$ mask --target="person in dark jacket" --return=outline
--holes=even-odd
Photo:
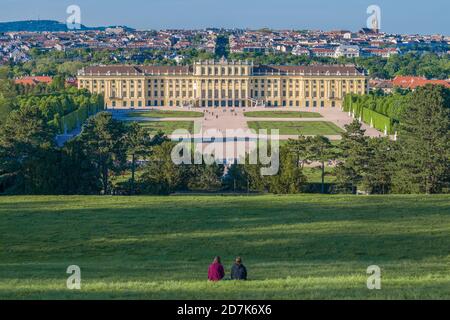
[[[208,280],[211,281],[216,282],[221,280],[224,278],[225,274],[223,266],[221,263],[221,259],[219,256],[215,257],[213,263],[209,266],[208,273]]]
[[[234,280],[247,280],[247,271],[246,267],[242,264],[242,260],[241,257],[237,257],[235,261],[235,263],[232,267],[231,272],[231,279]]]

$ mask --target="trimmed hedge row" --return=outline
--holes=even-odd
[[[383,132],[387,129],[388,134],[394,134],[394,120],[386,116],[368,108],[362,106],[359,100],[359,96],[346,95],[344,102],[344,112],[350,112],[355,115],[356,118],[360,119],[365,123]]]

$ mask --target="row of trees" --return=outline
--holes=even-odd
[[[235,165],[230,170],[233,181],[241,190],[249,189],[257,191],[267,191],[275,193],[294,193],[303,191],[301,187],[304,182],[299,166],[312,161],[320,162],[322,170],[322,193],[324,190],[325,163],[332,159],[337,162],[334,172],[336,179],[334,192],[355,193],[360,191],[372,194],[403,193],[434,193],[449,192],[450,184],[450,90],[440,86],[428,86],[413,93],[408,107],[401,116],[402,120],[399,126],[399,137],[397,141],[393,141],[388,138],[368,138],[357,119],[347,126],[339,146],[335,147],[325,137],[305,138],[291,141],[281,149],[281,166],[280,175],[273,177],[261,177],[254,166],[246,165]]]
[[[448,53],[441,55],[434,53],[427,53],[412,52],[402,55],[394,55],[388,58],[376,57],[368,57],[348,58],[342,57],[337,59],[320,57],[296,56],[289,53],[233,53],[229,55],[229,59],[253,59],[255,63],[270,64],[282,64],[305,65],[314,63],[337,64],[345,64],[352,63],[357,65],[366,69],[373,78],[391,79],[396,76],[403,75],[424,76],[428,78],[447,79],[450,72],[450,61]]]
[[[30,60],[23,63],[10,63],[10,77],[21,77],[27,75],[44,75],[68,77],[75,77],[80,69],[86,66],[94,64],[121,64],[125,58],[129,64],[161,65],[176,65],[176,60],[166,58],[171,53],[164,50],[150,49],[146,50],[134,49],[108,49],[98,50],[84,48],[61,51],[43,51],[35,48],[30,51]],[[214,58],[214,54],[203,50],[191,49],[181,49],[176,52],[186,57],[184,63],[189,64],[195,60],[204,59],[210,59]]]
[[[343,136],[341,147],[343,151],[343,162],[337,169],[338,182],[342,185],[348,184],[352,190],[359,187],[372,193],[439,193],[448,190],[450,182],[450,90],[441,86],[425,86],[412,93],[407,107],[400,117],[398,141],[390,141],[386,139],[369,139],[365,137],[356,122],[349,126]]]
[[[369,71],[370,75],[375,78],[393,79],[396,76],[406,75],[419,76],[424,76],[430,79],[447,79],[450,72],[450,63],[449,54],[440,55],[435,53],[409,52],[402,55],[393,55],[387,59],[379,57],[366,58],[362,57],[349,60],[364,68]]]
[[[145,193],[152,194],[169,194],[176,191],[187,190],[205,190],[214,191],[221,188],[224,169],[223,165],[175,165],[170,158],[174,144],[161,133],[151,137],[142,127],[135,123],[129,125],[113,119],[110,113],[102,112],[87,120],[80,135],[60,148],[54,144],[55,129],[47,123],[44,116],[39,108],[25,106],[12,112],[5,123],[0,129],[0,192],[11,194],[110,194],[114,193],[127,194]],[[147,159],[147,164],[143,166],[136,165],[141,159]],[[116,177],[128,177],[121,182],[113,181]],[[135,176],[139,167],[139,177]]]
[[[0,124],[6,119],[9,113],[13,110],[14,106],[15,99],[18,93],[17,88],[14,84],[9,78],[9,69],[6,67],[0,67]]]
[[[88,120],[81,135],[60,148],[55,145],[55,130],[53,126],[49,125],[39,108],[26,106],[12,112],[5,123],[0,129],[0,191],[16,194],[90,194],[107,193],[111,190],[110,177],[124,169],[128,155],[134,157],[140,153],[133,147],[137,134],[142,148],[157,143],[160,136],[152,138],[142,133],[140,127],[132,126],[127,128],[122,122],[114,121],[109,113],[101,113]]]
[[[92,94],[86,90],[79,90],[74,87],[66,87],[64,77],[60,76],[55,76],[51,84],[39,84],[35,86],[16,84],[9,78],[10,69],[6,67],[0,67],[0,123],[4,122],[11,111],[27,107],[35,107],[40,109],[42,115],[46,121],[50,122],[61,131],[61,118],[78,109],[88,110],[90,106],[96,106],[96,109],[102,109],[105,104],[101,95]]]
[[[39,95],[33,95],[17,96],[17,108],[28,107],[36,107],[40,109],[43,116],[49,121],[59,118],[72,112],[80,108],[86,108],[90,105],[103,105],[103,100],[100,95],[91,94],[86,90],[79,90],[75,88],[70,88],[62,91],[48,94]]]
[[[386,95],[382,94],[371,93],[366,95],[347,95],[345,103],[350,103],[350,98],[354,108],[359,107],[365,108],[369,109],[386,116],[392,119],[396,122],[401,122],[401,116],[406,113],[408,109],[410,104],[410,100],[412,96],[411,91],[398,90],[390,94]]]
[[[424,76],[428,78],[447,79],[450,72],[450,60],[448,54],[440,54],[431,52],[425,53],[418,51],[414,51],[401,55],[395,55],[388,58],[376,57],[341,58],[337,59],[331,58],[300,56],[296,56],[289,53],[232,53],[228,54],[226,41],[217,56],[228,55],[228,59],[240,60],[251,59],[256,63],[267,64],[300,64],[305,65],[315,63],[337,64],[354,63],[368,70],[372,77],[390,79],[398,75],[411,75]],[[60,75],[65,77],[76,76],[78,70],[87,65],[94,64],[113,64],[122,63],[122,58],[127,58],[128,63],[143,64],[175,65],[175,60],[166,58],[170,52],[152,49],[145,50],[129,49],[101,50],[85,49],[69,49],[63,52],[55,51],[42,51],[34,48],[30,52],[31,58],[28,62],[11,65],[11,76],[16,77],[33,74],[40,75]],[[211,59],[215,57],[214,53],[207,52],[203,50],[191,49],[176,50],[178,54],[185,56],[184,64],[190,64],[193,60],[206,59]],[[226,36],[218,37],[220,45]],[[145,61],[132,57],[148,57]]]

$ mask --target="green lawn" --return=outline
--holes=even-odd
[[[322,118],[322,115],[320,113],[312,112],[289,111],[288,111],[253,111],[249,112],[245,112],[244,114],[246,117],[263,118]]]
[[[280,135],[339,135],[344,131],[334,124],[330,122],[322,121],[277,121],[248,121],[249,128],[257,131],[261,129],[265,129],[269,130],[274,129],[280,129]]]
[[[200,196],[142,197],[0,197],[0,299],[110,299],[114,298],[135,299],[431,299],[450,299],[450,198],[446,196],[342,196],[299,195],[295,196],[256,196],[250,197]],[[228,273],[233,257],[242,255],[249,272],[250,281],[237,283],[229,281],[209,283],[205,280],[207,268],[214,255],[221,255]],[[69,265],[81,266],[82,290],[74,292],[66,289],[66,270]],[[367,290],[366,267],[376,264],[382,268],[382,290]]]
[[[164,118],[199,118],[203,117],[203,113],[201,112],[192,111],[158,110],[151,110],[149,111],[133,112],[127,113],[128,118],[129,117],[133,117]]]
[[[147,130],[150,134],[154,134],[161,131],[168,135],[172,134],[176,130],[182,129],[187,130],[192,134],[194,130],[194,121],[143,121],[138,123]]]

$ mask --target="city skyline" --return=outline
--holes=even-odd
[[[226,2],[203,0],[157,0],[149,1],[137,0],[125,2],[113,1],[102,1],[90,2],[85,0],[71,1],[62,0],[57,2],[50,0],[33,1],[25,0],[2,0],[3,9],[0,13],[0,21],[48,19],[64,22],[69,15],[65,12],[69,5],[78,5],[81,9],[81,23],[88,26],[124,25],[138,29],[201,29],[210,27],[225,28],[242,28],[257,29],[266,27],[273,29],[315,29],[328,30],[343,29],[356,31],[364,27],[369,16],[366,12],[369,5],[378,5],[381,9],[381,31],[389,33],[430,34],[449,34],[450,25],[445,15],[450,9],[450,2],[443,0],[437,0],[424,4],[418,1],[399,1],[393,2],[382,0],[376,2],[363,0],[350,0],[343,3],[325,0],[310,2],[296,0],[262,1],[250,0],[243,2],[232,0]]]

